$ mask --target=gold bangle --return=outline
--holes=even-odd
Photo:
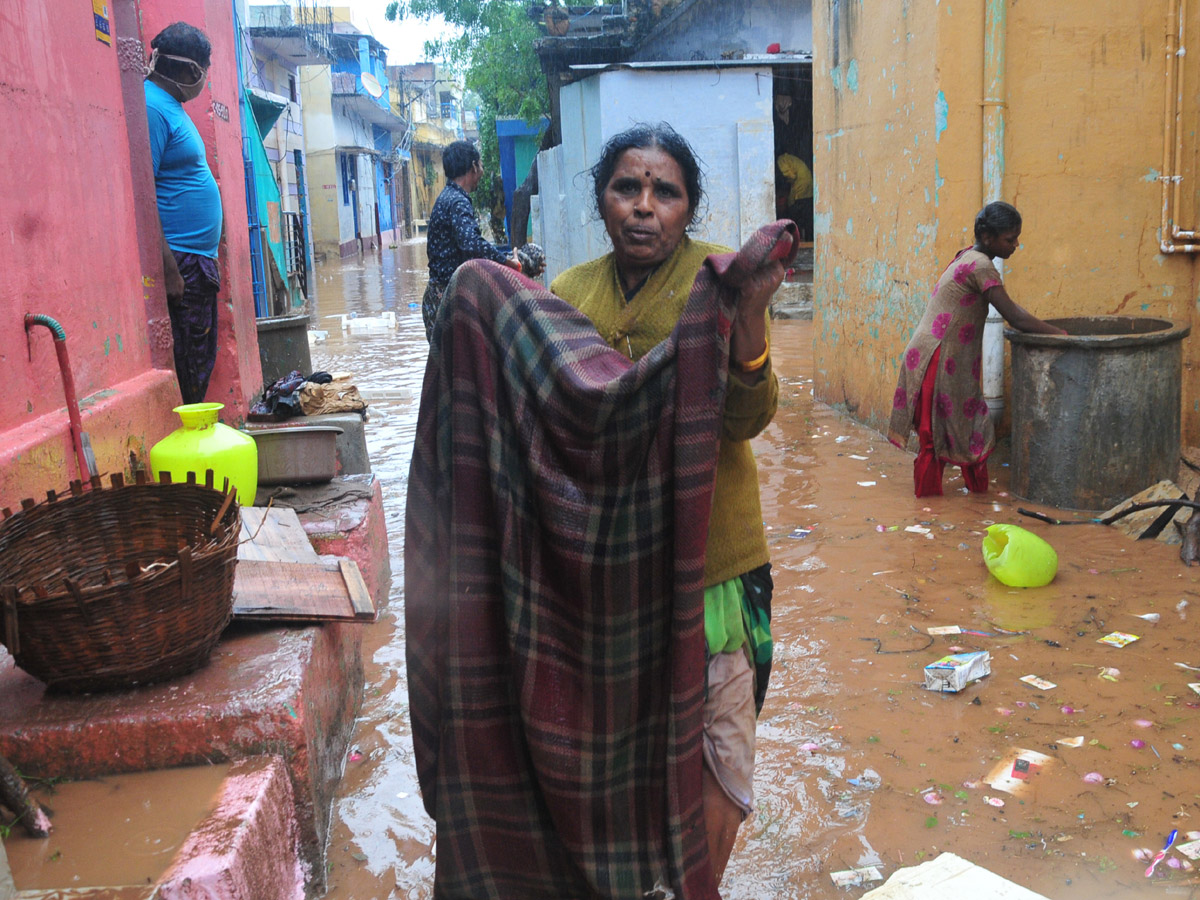
[[[734,360],[733,363],[742,373],[751,373],[762,369],[766,363],[769,355],[770,350],[769,341],[767,341],[766,346],[761,355],[752,360],[743,362]]]

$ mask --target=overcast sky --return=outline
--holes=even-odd
[[[441,18],[428,22],[413,17],[396,22],[388,22],[384,16],[387,0],[331,0],[331,5],[350,6],[356,26],[371,33],[388,48],[388,65],[404,65],[424,60],[424,41],[436,38],[449,30]]]

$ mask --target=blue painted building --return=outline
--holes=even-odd
[[[314,243],[318,251],[346,256],[367,251],[396,241],[396,222],[402,221],[400,181],[400,138],[407,129],[407,122],[391,110],[385,48],[378,40],[343,22],[335,22],[330,39],[332,62],[328,67],[307,67],[303,70],[304,124],[312,186],[311,197]]]

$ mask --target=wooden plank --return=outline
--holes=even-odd
[[[317,563],[321,560],[313,547],[294,509],[283,507],[275,508],[241,507],[241,529],[238,560],[254,560]]]
[[[368,617],[360,610],[362,597],[352,601],[352,592],[367,592],[360,575],[351,589],[341,560],[319,561],[311,563],[248,559],[239,561],[235,573],[233,618],[282,619],[297,621],[352,620]],[[350,580],[358,574],[356,565]],[[373,606],[369,618],[374,619]]]
[[[376,611],[367,588],[357,565],[353,560],[345,559],[339,559],[339,567],[349,594],[349,598],[356,617],[374,622],[376,618]]]

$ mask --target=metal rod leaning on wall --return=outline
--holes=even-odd
[[[91,476],[97,473],[95,462],[91,452],[90,442],[83,430],[78,402],[66,344],[66,335],[63,326],[53,318],[47,315],[26,313],[24,317],[24,323],[30,355],[32,360],[32,347],[30,331],[35,326],[44,326],[51,332],[62,379],[69,421],[70,434],[77,458],[81,483],[87,484]]]

